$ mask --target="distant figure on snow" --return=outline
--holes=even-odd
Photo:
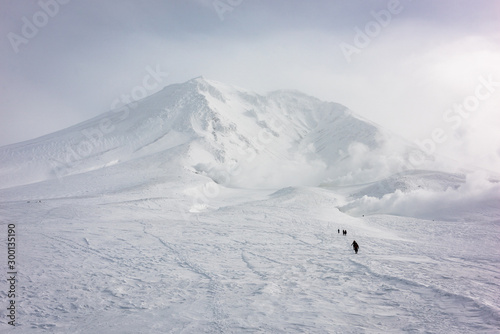
[[[359,246],[355,240],[354,240],[352,244],[350,245],[352,245],[354,250],[357,255],[359,247]]]
[[[338,233],[340,233],[340,229],[338,229]]]
[[[347,230],[343,230],[343,234],[344,236],[347,235]]]

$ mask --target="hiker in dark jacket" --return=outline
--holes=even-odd
[[[359,247],[359,246],[355,240],[354,240],[352,244],[350,245],[352,245],[354,250],[357,255]]]

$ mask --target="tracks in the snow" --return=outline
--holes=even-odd
[[[175,244],[167,241],[160,236],[148,230],[148,224],[141,222],[144,234],[148,235],[158,240],[159,243],[165,247],[170,256],[172,256],[179,267],[186,269],[198,275],[202,278],[208,280],[208,288],[207,295],[210,301],[210,307],[213,317],[211,323],[212,331],[215,333],[225,333],[228,327],[226,322],[229,317],[225,311],[225,305],[221,300],[220,296],[224,294],[224,287],[220,281],[220,278],[212,272],[204,268],[199,264],[191,259],[188,253],[175,245]]]

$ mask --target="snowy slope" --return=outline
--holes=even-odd
[[[494,333],[500,331],[500,227],[500,181],[481,172],[459,174],[429,169],[408,168],[409,157],[415,148],[340,105],[322,101],[295,91],[277,91],[264,96],[198,77],[183,84],[172,85],[147,98],[48,136],[0,148],[0,221],[5,232],[8,224],[16,224],[16,329],[7,324],[7,307],[0,307],[0,331],[22,333],[389,333],[412,332],[447,333]],[[350,245],[354,239],[360,244],[360,254],[354,254]],[[7,283],[4,279],[0,294],[7,300]],[[0,271],[8,273],[6,261],[0,261]],[[3,246],[0,256],[7,259],[7,249]],[[339,228],[348,230],[348,236],[338,233]]]
[[[499,247],[500,236],[497,222],[446,222],[378,215],[355,219],[334,208],[342,199],[329,190],[317,188],[288,188],[274,192],[223,189],[212,204],[218,207],[203,212],[186,214],[176,208],[175,192],[182,186],[172,182],[162,189],[161,196],[148,188],[113,192],[100,196],[41,199],[41,203],[18,201],[2,202],[0,213],[3,221],[15,221],[17,226],[19,254],[17,333],[380,333],[422,332],[439,333],[495,333],[500,327]],[[355,255],[349,245],[354,238],[361,245],[360,253]],[[2,329],[8,329],[3,307],[0,322]],[[348,229],[347,238],[337,233],[337,229]]]

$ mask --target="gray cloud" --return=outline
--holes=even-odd
[[[16,53],[9,38],[11,32],[23,37],[22,29],[26,19],[32,23],[36,15],[55,0],[24,2],[4,1],[0,19],[1,46],[0,50],[1,104],[0,145],[33,138],[87,119],[108,110],[115,99],[141,82],[148,66],[159,66],[170,74],[160,85],[185,81],[198,75],[251,89],[261,93],[280,88],[294,88],[324,99],[343,103],[355,111],[412,140],[423,140],[437,127],[443,127],[442,116],[446,109],[473,93],[479,76],[492,74],[500,81],[500,66],[496,60],[500,54],[500,37],[498,23],[499,4],[491,1],[316,1],[222,1],[232,8],[221,15],[214,6],[214,1],[202,0],[180,1],[70,1],[59,5],[57,14],[50,16],[34,37],[19,45]],[[475,146],[484,145],[485,136],[478,136],[482,124],[488,124],[488,131],[498,131],[499,121],[495,114],[499,104],[500,90],[478,108],[479,121],[472,116],[463,122],[462,127],[468,127],[466,139],[471,152]],[[448,155],[460,155],[457,142],[451,140],[444,145],[439,145]],[[348,62],[341,48],[343,42],[359,49]],[[499,164],[498,155],[484,152],[483,166]],[[369,44],[355,45],[358,30],[366,34],[369,28]],[[383,14],[391,13],[384,27]],[[448,131],[450,138],[456,138],[454,131]]]

